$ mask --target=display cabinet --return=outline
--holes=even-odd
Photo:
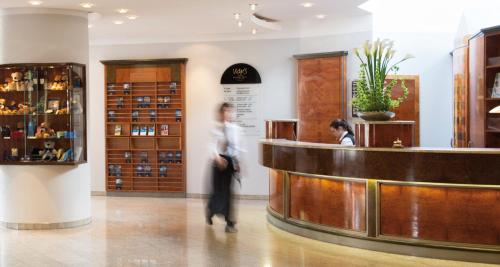
[[[185,193],[185,166],[186,162],[185,143],[185,71],[186,59],[164,59],[160,60],[127,61],[129,60],[104,61],[106,76],[105,90],[106,122],[105,128],[106,140],[106,168],[107,172],[106,187],[107,191],[148,192]]]
[[[500,148],[500,27],[494,27],[492,28],[484,29],[469,40],[469,56],[468,79],[469,83],[468,94],[468,105],[469,115],[468,119],[469,127],[469,146],[476,147]]]
[[[53,165],[74,165],[86,162],[86,107],[85,103],[86,83],[86,71],[84,65],[73,63],[49,63],[45,64],[22,64],[0,65],[0,128],[0,164]]]

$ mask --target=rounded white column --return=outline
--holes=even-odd
[[[88,163],[77,166],[14,166],[0,165],[0,223],[10,228],[19,229],[48,229],[73,227],[89,223],[91,219],[90,202],[90,167]],[[87,14],[83,12],[55,9],[33,8],[0,9],[0,64],[17,63],[57,63],[72,62],[86,64],[88,73],[88,57],[89,51]]]

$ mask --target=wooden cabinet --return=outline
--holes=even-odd
[[[500,148],[500,114],[490,112],[495,108],[500,106],[500,96],[495,96],[492,92],[496,79],[500,83],[500,27],[484,29],[482,31],[471,38],[468,43],[469,50],[468,69],[468,101],[468,123],[469,146],[474,147]],[[499,78],[497,79],[497,73]]]
[[[335,52],[331,53],[300,55],[294,56],[297,60],[298,80],[297,105],[297,110],[299,122],[298,131],[298,140],[302,141],[324,143],[338,143],[330,132],[329,125],[331,121],[337,118],[342,118],[346,119],[346,108],[347,104],[346,91],[346,60],[347,52]]]
[[[283,139],[295,141],[297,140],[297,130],[298,120],[266,120],[266,139]]]
[[[186,190],[185,181],[186,152],[185,147],[185,73],[186,59],[166,59],[164,60],[129,61],[104,61],[106,76],[105,88],[106,92],[105,102],[106,112],[106,168],[107,172],[106,187],[107,191],[152,192],[180,193],[184,194]]]

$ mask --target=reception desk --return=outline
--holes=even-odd
[[[500,263],[500,150],[476,149],[443,149],[417,148],[398,149],[386,148],[360,148],[272,139],[265,139],[260,142],[262,165],[269,168],[269,192],[268,221],[281,229],[314,239],[367,249],[418,256],[496,263]]]

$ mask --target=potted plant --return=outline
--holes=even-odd
[[[366,41],[361,49],[357,48],[354,50],[355,54],[361,62],[359,74],[359,79],[356,83],[357,87],[357,91],[352,100],[353,106],[359,111],[358,116],[365,120],[388,120],[396,116],[391,110],[399,106],[408,96],[408,90],[405,84],[404,80],[394,79],[389,82],[385,80],[388,74],[396,74],[399,69],[399,64],[413,57],[408,55],[395,63],[392,63],[395,55],[395,50],[393,50],[393,41],[377,39],[374,43]],[[401,87],[403,90],[403,97],[393,98],[392,93],[393,88],[399,83],[397,82],[401,82]]]

